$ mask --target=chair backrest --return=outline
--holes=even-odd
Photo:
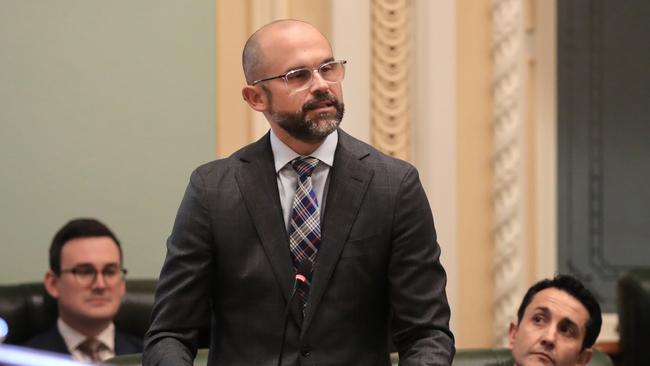
[[[50,328],[55,324],[58,313],[56,301],[48,295],[42,282],[36,282],[11,285],[0,285],[0,316],[6,320],[9,326],[9,332],[4,342],[10,344],[22,344],[32,337]],[[152,279],[126,279],[127,291],[119,311],[114,320],[116,327],[122,331],[142,338],[149,327],[150,315],[154,299],[154,295],[157,281]]]
[[[497,348],[491,349],[487,348],[485,349],[462,349],[458,350],[452,364],[454,366],[511,366],[513,363],[510,350],[503,348]],[[604,353],[594,349],[592,359],[588,365],[591,366],[613,366],[613,363],[609,357]]]
[[[457,351],[452,364],[454,366],[511,366],[513,363],[510,351],[509,349],[491,348],[486,348],[482,349],[459,349]]]
[[[484,349],[459,349],[457,352],[452,364],[454,366],[511,366],[513,363],[509,349],[492,349],[486,348]],[[119,356],[115,357],[106,361],[108,363],[121,366],[141,366],[141,354],[133,354],[135,355]],[[613,366],[612,362],[606,354],[594,349],[593,357],[588,366]],[[203,366],[207,365],[208,349],[199,349],[196,358],[194,362],[194,366]],[[393,366],[398,366],[398,361],[397,354],[391,354],[391,361]]]

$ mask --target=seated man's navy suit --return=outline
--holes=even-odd
[[[25,343],[24,346],[59,353],[70,354],[63,338],[55,325],[48,330],[32,338]],[[115,355],[138,353],[142,352],[142,340],[134,336],[115,329],[115,341],[114,345],[115,351]]]

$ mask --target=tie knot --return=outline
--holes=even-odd
[[[102,343],[98,340],[94,338],[88,338],[82,342],[77,348],[80,351],[85,355],[92,361],[101,361],[99,358],[99,353],[101,346],[102,348]]]
[[[315,168],[320,161],[316,158],[310,156],[308,157],[301,157],[294,159],[291,163],[292,167],[301,178],[305,178],[311,176]]]

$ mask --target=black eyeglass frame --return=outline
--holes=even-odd
[[[109,280],[107,282],[107,278],[112,278],[112,276],[108,276],[104,273],[106,273],[107,267],[99,271],[93,266],[79,265],[72,268],[67,269],[63,269],[59,271],[59,276],[67,273],[71,273],[80,286],[90,286],[97,281],[97,277],[100,272],[104,278],[104,281],[111,285],[117,284],[119,280],[124,280],[128,272],[127,268],[119,267],[117,269],[117,273],[115,274],[117,279],[114,283]],[[92,279],[87,283],[80,279],[81,272],[88,269],[92,269]]]
[[[262,82],[276,79],[283,78],[285,82],[285,86],[289,87],[288,86],[287,76],[291,74],[291,73],[295,73],[301,71],[306,70],[310,71],[311,78],[309,82],[304,85],[309,85],[313,79],[313,73],[317,71],[320,75],[320,70],[324,67],[328,65],[335,64],[340,64],[343,68],[345,76],[345,64],[347,64],[347,60],[333,60],[324,63],[320,65],[315,69],[307,68],[307,67],[290,70],[283,74],[261,79],[255,80],[248,85],[254,86]],[[331,82],[325,79],[323,79],[330,83],[340,82],[340,80],[335,82]]]

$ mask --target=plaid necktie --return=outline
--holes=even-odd
[[[294,269],[298,269],[303,261],[307,261],[311,262],[312,267],[321,242],[320,219],[320,211],[317,196],[313,188],[311,176],[315,168],[320,163],[318,159],[311,157],[300,157],[291,162],[293,169],[299,174],[299,181],[293,202],[289,230],[289,239]],[[306,284],[299,284],[297,291],[303,305],[307,302],[311,280],[311,272],[305,276],[308,278]]]

